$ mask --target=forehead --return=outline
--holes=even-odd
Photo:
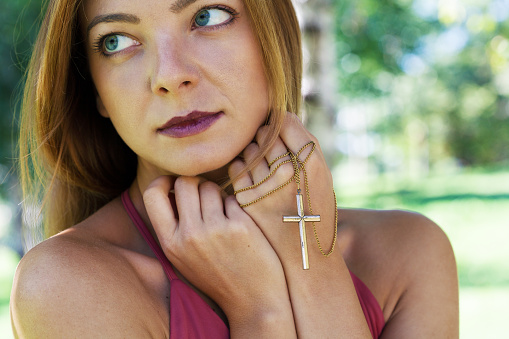
[[[199,4],[206,1],[202,0],[129,0],[82,0],[82,7],[85,13],[86,14],[107,12],[113,10],[117,10],[121,9],[124,10],[144,8],[146,9],[155,8],[159,8],[162,6],[166,7],[169,12],[177,13],[189,6],[195,3]],[[227,5],[236,3],[239,4],[248,5],[242,0],[222,0],[216,2],[221,2]],[[207,5],[215,4],[215,2],[207,1]]]
[[[83,0],[82,3],[81,10],[80,11],[84,18],[87,22],[91,20],[96,16],[101,14],[119,12],[139,12],[140,8],[145,7],[153,7],[156,3],[165,2],[170,4],[178,0],[167,1],[151,0],[144,0],[140,1],[132,0]],[[146,6],[139,6],[144,5]]]
[[[221,4],[234,6],[235,4],[239,8],[244,8],[248,4],[242,0],[220,0],[218,1],[204,0],[117,0],[82,0],[79,12],[80,20],[80,29],[86,33],[88,24],[100,15],[108,15],[114,13],[127,13],[142,18],[154,18],[163,16],[170,14],[174,15],[183,12],[187,7],[205,5],[212,5]]]

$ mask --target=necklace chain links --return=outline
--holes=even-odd
[[[294,181],[297,185],[297,191],[300,195],[300,184],[301,182],[300,171],[302,171],[304,179],[304,183],[309,210],[311,214],[314,214],[312,209],[307,174],[305,167],[305,165],[316,148],[316,144],[312,141],[304,145],[296,154],[289,150],[268,163],[269,169],[278,161],[286,157],[290,158],[279,163],[267,176],[257,183],[247,187],[237,190],[233,195],[256,188],[265,182],[274,175],[279,168],[285,164],[292,163],[294,170],[294,175],[284,183],[280,185],[259,197],[251,201],[239,206],[243,208],[249,206],[258,202],[287,186]],[[322,247],[317,232],[315,222],[312,222],[314,236],[319,249],[323,256],[328,257],[333,253],[337,239],[337,224],[338,220],[337,201],[334,190],[332,190],[334,198],[335,219],[334,226],[334,235],[331,249],[326,254]],[[303,161],[300,160],[300,156],[304,150],[311,146],[311,150],[307,156]]]

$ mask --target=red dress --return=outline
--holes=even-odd
[[[202,338],[214,339],[219,338],[229,338],[229,329],[222,320],[202,298],[193,290],[176,276],[171,264],[153,237],[148,230],[134,206],[128,194],[128,190],[122,193],[122,202],[129,216],[143,237],[147,242],[160,262],[170,282],[170,339],[176,339],[191,338],[195,339]],[[382,311],[377,301],[371,292],[363,282],[352,273],[350,272],[360,303],[373,338],[379,337],[385,324]]]

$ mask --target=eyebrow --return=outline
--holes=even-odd
[[[170,6],[170,10],[175,13],[178,13],[185,9],[187,7],[196,2],[198,0],[178,0]]]
[[[140,19],[136,16],[131,14],[119,13],[109,14],[96,16],[90,23],[87,28],[87,37],[89,34],[91,29],[95,26],[101,23],[118,22],[124,22],[129,23],[136,24],[140,23]],[[184,0],[185,1],[197,1],[195,0]],[[179,0],[180,3],[182,0]]]

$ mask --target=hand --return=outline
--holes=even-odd
[[[263,181],[276,167],[280,166],[274,174],[260,185],[252,189],[238,193],[236,197],[240,204],[245,204],[265,195],[285,183],[295,175],[293,163],[280,164],[290,157],[282,158],[269,167],[272,161],[289,150],[296,154],[303,146],[312,141],[316,144],[316,148],[305,164],[308,182],[309,192],[313,214],[321,216],[321,221],[315,223],[317,232],[324,252],[328,253],[334,239],[336,206],[334,197],[332,177],[319,146],[318,142],[314,136],[309,133],[294,114],[288,113],[283,124],[279,137],[262,160],[248,172],[240,176],[233,184],[236,191]],[[302,267],[302,258],[300,248],[299,230],[297,223],[282,223],[282,216],[297,215],[296,195],[297,185],[294,181],[263,199],[243,208],[261,229],[277,253],[284,267]],[[246,164],[253,160],[260,150],[259,146],[267,136],[267,126],[259,128],[255,141],[248,146],[243,153],[246,163],[238,158],[230,165],[229,172],[231,178],[235,178],[246,169]],[[314,257],[315,262],[322,256],[316,243],[311,224],[307,222],[308,249],[311,265]],[[306,215],[311,214],[307,197],[304,173],[300,171],[300,183],[301,193],[304,198],[304,207]],[[299,157],[302,162],[310,153],[312,147],[307,147]]]
[[[151,183],[143,194],[145,206],[164,253],[172,263],[190,282],[209,296],[221,307],[231,321],[231,317],[236,316],[245,311],[253,311],[254,307],[258,307],[285,297],[289,303],[284,274],[278,257],[254,221],[242,210],[234,197],[230,196],[223,200],[220,188],[215,184],[196,177],[180,177],[176,179],[166,176],[158,178]],[[176,206],[178,218],[168,197],[174,188]]]

